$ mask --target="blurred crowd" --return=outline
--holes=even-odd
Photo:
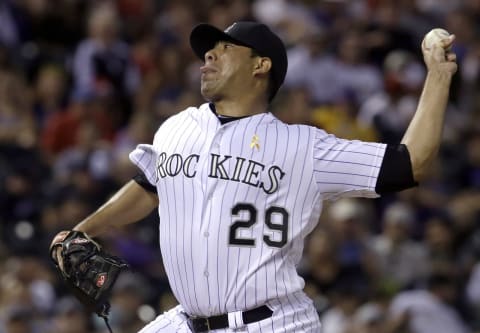
[[[71,228],[102,203],[137,172],[127,155],[138,143],[151,141],[158,126],[168,117],[186,107],[203,103],[199,90],[200,62],[189,48],[189,32],[196,23],[207,22],[223,29],[236,20],[259,20],[268,24],[282,37],[288,49],[289,68],[285,82],[270,111],[286,122],[311,124],[343,138],[398,143],[414,113],[426,74],[420,49],[422,38],[432,27],[443,27],[457,36],[453,50],[458,56],[459,70],[453,82],[441,150],[429,177],[419,187],[373,200],[345,199],[326,204],[319,226],[308,237],[299,270],[306,282],[305,291],[313,298],[323,324],[323,333],[447,333],[480,332],[480,97],[480,0],[129,0],[0,0],[0,333],[106,333],[102,320],[85,312],[64,286],[48,255],[48,243],[58,231]],[[158,218],[155,212],[137,224],[111,231],[100,241],[106,248],[129,261],[133,272],[121,276],[113,292],[110,322],[116,333],[133,333],[158,314],[176,304],[166,280],[158,244]]]

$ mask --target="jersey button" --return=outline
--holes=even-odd
[[[207,231],[205,231],[204,234],[205,237],[209,237],[209,232]]]
[[[207,277],[209,276],[209,272],[208,271],[204,271],[204,276]]]

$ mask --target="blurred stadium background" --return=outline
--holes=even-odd
[[[306,281],[306,291],[314,300],[323,322],[323,333],[447,333],[480,332],[480,72],[480,0],[223,0],[0,0],[0,333],[105,333],[103,322],[85,313],[65,289],[48,258],[48,243],[57,231],[70,228],[97,207],[136,172],[126,155],[139,142],[149,142],[163,120],[187,106],[203,103],[199,90],[199,63],[188,46],[189,31],[198,22],[208,22],[224,29],[234,20],[255,19],[267,23],[281,35],[288,48],[290,65],[285,84],[271,109],[282,121],[315,125],[342,137],[398,143],[414,112],[425,74],[419,46],[424,34],[434,27],[443,27],[458,36],[454,47],[460,66],[453,83],[441,151],[429,178],[420,187],[374,200],[342,200],[327,204],[319,226],[307,240],[304,257],[299,269]],[[116,333],[133,333],[158,314],[176,304],[166,280],[157,241],[157,218],[155,213],[139,223],[120,230],[113,230],[101,240],[108,249],[127,259],[135,272],[121,277],[112,296],[111,323]]]

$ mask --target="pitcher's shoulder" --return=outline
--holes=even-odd
[[[328,133],[324,130],[319,128],[312,125],[304,124],[289,124],[282,121],[278,119],[277,118],[274,122],[274,123],[277,127],[281,127],[285,130],[291,132],[297,132],[303,134],[307,134],[315,138],[329,137],[333,136],[332,134]]]
[[[207,119],[212,113],[209,103],[205,103],[198,106],[191,106],[183,110],[178,113],[179,118],[184,117],[181,119],[191,118],[197,121],[199,121],[203,119]]]

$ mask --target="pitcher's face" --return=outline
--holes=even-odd
[[[205,53],[205,64],[201,68],[201,92],[205,99],[212,101],[217,101],[227,97],[239,97],[244,94],[248,94],[248,88],[251,87],[251,83],[254,76],[253,72],[255,64],[255,59],[252,55],[252,51],[250,48],[232,43],[227,41],[220,41],[212,49]]]

